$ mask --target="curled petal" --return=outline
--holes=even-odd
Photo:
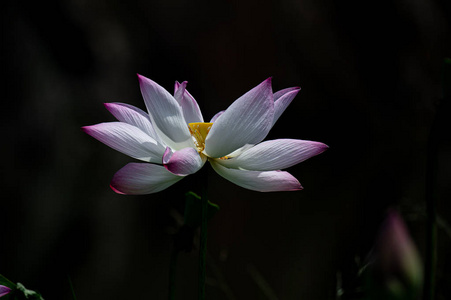
[[[183,115],[182,109],[174,97],[162,87],[153,81],[143,76],[139,75],[138,76],[142,95],[144,99],[151,120],[158,135],[173,149],[182,149],[186,147],[194,147],[193,142]]]
[[[109,122],[107,123],[102,123],[90,126],[81,127],[85,132],[103,143],[114,149],[134,158],[148,162],[161,163],[161,159],[165,149],[162,144],[161,144],[138,128],[129,124],[120,122]]]
[[[210,131],[205,141],[205,147],[204,151],[208,156],[216,158],[222,157],[247,144],[256,144],[265,138],[271,128],[274,115],[274,106],[273,95],[271,85],[271,78],[269,78],[242,96],[229,106],[229,108],[214,122]]]
[[[226,179],[244,188],[256,191],[264,192],[281,191],[290,191],[301,190],[302,187],[297,179],[287,172],[283,171],[250,171],[246,170],[230,169],[219,164],[215,161],[211,161],[212,168],[220,175]]]
[[[186,89],[187,81],[181,83],[176,82],[175,86],[175,90],[174,97],[180,105],[182,109],[186,124],[198,122],[204,122],[201,112],[200,108],[199,108],[198,104],[194,98]]]
[[[159,142],[161,141],[152,125],[148,114],[142,110],[138,108],[128,104],[122,103],[104,103],[105,107],[120,121],[137,127]]]
[[[178,176],[168,171],[163,166],[145,163],[129,163],[117,172],[114,176],[111,182],[111,188],[116,192],[120,194],[134,195],[138,195],[154,193],[164,190],[178,181],[184,178],[183,176]]]
[[[326,150],[328,146],[319,142],[301,140],[289,139],[278,139],[263,142],[247,150],[235,157],[223,160],[216,160],[221,164],[230,168],[237,168],[249,170],[257,170],[261,171],[278,170],[287,168],[297,164],[309,158],[319,154]]]
[[[193,148],[184,148],[184,149],[177,151],[173,153],[167,149],[163,157],[163,163],[165,168],[169,171],[176,175],[185,176],[196,172],[203,166],[206,161],[206,158],[203,154],[202,156]]]
[[[274,96],[274,117],[272,125],[273,124],[274,125],[281,115],[292,101],[293,100],[300,90],[300,88],[296,87],[292,88],[290,88],[284,89],[275,93]]]
[[[163,155],[162,160],[163,165],[167,164],[172,156],[174,152],[173,152],[171,148],[167,147]]]

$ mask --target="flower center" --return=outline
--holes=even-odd
[[[206,123],[199,122],[195,123],[189,123],[188,126],[190,132],[194,139],[194,142],[197,149],[199,153],[203,151],[205,147],[205,141],[206,137],[210,130],[213,124],[214,123]]]

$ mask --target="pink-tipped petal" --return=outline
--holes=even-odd
[[[196,172],[203,166],[206,161],[206,158],[202,159],[198,152],[193,148],[184,148],[184,149],[177,151],[173,153],[167,151],[163,157],[164,167],[169,171],[176,175],[185,176]]]
[[[152,123],[159,136],[172,148],[177,150],[187,147],[194,147],[190,132],[184,118],[182,109],[174,97],[162,87],[153,81],[143,76],[138,75],[141,91],[143,97]]]
[[[180,83],[177,81],[175,81],[174,88],[174,95],[175,95],[180,86]]]
[[[123,103],[106,103],[104,104],[110,113],[111,113],[120,121],[137,127],[159,142],[162,142],[156,133],[151,123],[149,115],[147,113],[140,109],[131,105]]]
[[[273,126],[279,118],[292,101],[293,100],[300,90],[300,88],[288,88],[283,90],[282,90],[274,94],[274,113]]]
[[[6,286],[0,285],[0,297],[4,296],[10,293],[11,291],[11,289],[10,288]]]
[[[129,195],[138,195],[155,193],[164,190],[185,177],[175,175],[167,170],[163,166],[144,163],[129,163],[117,172],[114,176],[111,182],[111,188],[117,193]]]
[[[281,97],[288,93],[296,90],[299,91],[300,89],[300,87],[289,87],[291,88],[286,88],[278,91],[274,93],[274,101],[276,101]]]
[[[174,94],[174,97],[177,101],[181,107],[183,112],[184,117],[187,124],[191,123],[200,122],[204,122],[200,109],[197,102],[194,98],[186,89],[187,81],[183,81],[178,87],[176,83],[176,90]]]
[[[266,136],[271,128],[274,115],[274,104],[270,78],[269,78],[242,96],[229,106],[229,107],[215,122],[206,138],[204,151],[208,156],[216,158],[222,157],[247,144],[255,144],[263,140]]]
[[[85,132],[108,146],[131,157],[148,162],[161,163],[161,159],[165,149],[166,148],[140,129],[130,124],[119,122],[109,122],[107,123],[102,123],[90,126],[81,127]]]
[[[264,171],[285,169],[323,152],[328,148],[328,146],[319,142],[290,139],[278,139],[263,142],[243,152],[237,156],[229,159],[221,160],[223,159],[217,160],[219,163],[229,168]]]
[[[234,169],[230,169],[219,164],[215,161],[210,161],[213,168],[219,175],[241,187],[252,190],[262,192],[285,191],[290,191],[301,190],[302,187],[298,180],[289,173],[284,171],[251,171]]]
[[[213,117],[210,121],[210,123],[214,123],[225,111],[224,109],[223,111],[221,111],[214,115]]]

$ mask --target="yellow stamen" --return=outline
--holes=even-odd
[[[195,139],[195,144],[199,152],[203,151],[205,147],[205,140],[210,130],[213,123],[203,123],[200,122],[196,123],[189,123],[188,126],[189,130],[191,134]]]

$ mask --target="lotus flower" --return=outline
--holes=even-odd
[[[120,103],[105,103],[106,108],[117,118],[118,122],[109,122],[83,127],[85,132],[114,149],[145,163],[128,163],[115,174],[111,182],[112,189],[121,194],[146,194],[158,192],[167,188],[188,175],[196,173],[208,161],[218,174],[241,187],[260,192],[302,190],[301,183],[288,172],[279,170],[292,166],[320,153],[328,148],[324,143],[291,139],[278,139],[261,142],[299,91],[297,87],[284,89],[273,94],[271,84],[271,78],[269,78],[233,102],[227,109],[216,114],[209,122],[205,122],[197,102],[186,89],[187,82],[175,83],[174,97],[159,85],[146,77],[138,75],[141,91],[148,113],[131,105]]]

